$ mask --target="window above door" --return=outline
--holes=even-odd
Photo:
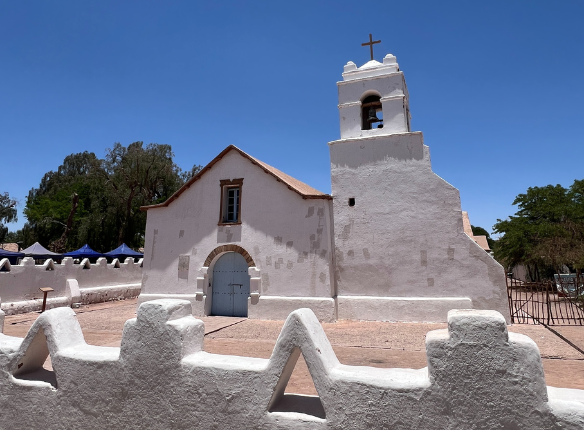
[[[241,224],[241,201],[243,178],[227,180],[220,180],[221,192],[220,215],[219,225]]]

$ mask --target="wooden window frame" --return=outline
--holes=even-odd
[[[238,179],[226,180],[220,180],[220,186],[221,190],[220,199],[220,209],[219,220],[218,225],[237,225],[241,224],[241,204],[242,198],[243,178],[236,178]],[[224,221],[224,204],[226,193],[228,188],[239,188],[239,196],[237,208],[237,213],[238,217],[237,221],[232,222],[228,222]]]

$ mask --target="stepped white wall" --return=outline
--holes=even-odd
[[[41,265],[35,265],[34,259],[26,257],[17,265],[10,265],[7,259],[0,260],[0,268],[5,269],[0,272],[0,298],[2,310],[9,314],[24,312],[40,309],[43,295],[39,288],[49,287],[55,290],[48,294],[48,308],[59,306],[66,306],[76,302],[89,303],[100,302],[120,298],[136,297],[140,292],[142,277],[142,261],[135,263],[133,259],[129,258],[123,263],[115,261],[108,265],[105,258],[99,258],[96,264],[90,264],[87,259],[78,264],[74,264],[70,257],[64,258],[62,264],[55,264],[50,258]],[[76,281],[78,292],[71,291],[71,285],[71,281]]]
[[[422,133],[414,132],[335,141],[330,143],[335,245],[335,270],[338,299],[338,318],[405,321],[441,321],[449,309],[457,308],[494,309],[509,317],[504,271],[501,265],[464,233],[459,191],[432,171],[428,146],[424,146]],[[348,206],[349,197],[355,199],[355,206]]]
[[[391,429],[395,430],[476,429],[582,429],[584,425],[584,391],[555,389],[546,386],[539,352],[534,342],[526,336],[508,332],[502,315],[493,311],[451,311],[448,317],[449,329],[430,332],[427,337],[428,367],[423,369],[383,369],[340,364],[314,313],[308,309],[297,310],[287,318],[270,360],[212,354],[203,351],[204,325],[192,316],[190,301],[166,299],[142,303],[135,318],[125,324],[121,348],[87,346],[72,309],[62,308],[47,311],[37,319],[24,339],[0,336],[0,428],[21,429],[100,429],[104,428],[145,429],[195,428],[200,429]],[[286,385],[301,352],[305,359],[319,396],[284,395]],[[50,353],[54,372],[45,371],[40,367]]]

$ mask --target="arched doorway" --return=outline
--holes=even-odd
[[[250,294],[250,278],[248,274],[248,264],[245,258],[240,254],[236,252],[227,252],[220,257],[215,263],[213,268],[212,295],[211,314],[219,316],[228,316],[247,317],[248,311],[248,298]]]

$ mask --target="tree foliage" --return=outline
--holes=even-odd
[[[9,194],[6,192],[0,194],[0,242],[4,242],[6,234],[8,233],[8,228],[3,224],[11,222],[17,221],[16,201],[10,198]]]
[[[493,232],[504,235],[497,241],[495,256],[508,270],[519,264],[525,265],[532,280],[549,277],[561,271],[564,266],[579,272],[584,266],[584,180],[576,180],[568,190],[560,185],[529,188],[526,193],[518,195],[513,203],[518,207],[517,213],[505,220],[497,220]]]
[[[201,166],[194,166],[190,172],[183,172],[173,161],[174,155],[170,146],[152,143],[144,146],[143,142],[134,142],[126,147],[117,142],[108,150],[104,159],[99,159],[94,153],[84,152],[67,156],[57,170],[46,173],[41,180],[40,185],[29,192],[24,211],[28,221],[23,230],[18,232],[25,246],[37,241],[59,252],[76,249],[87,243],[96,250],[104,252],[114,248],[124,242],[133,247],[143,246],[146,216],[139,207],[164,201],[190,178],[192,172],[197,173]]]
[[[145,213],[140,211],[140,206],[158,203],[165,200],[184,183],[181,170],[173,161],[173,154],[170,145],[150,144],[144,148],[142,142],[135,142],[126,147],[118,143],[108,150],[103,165],[103,177],[106,183],[106,194],[110,203],[109,210],[115,213],[117,236],[117,243],[142,243],[146,219]]]

